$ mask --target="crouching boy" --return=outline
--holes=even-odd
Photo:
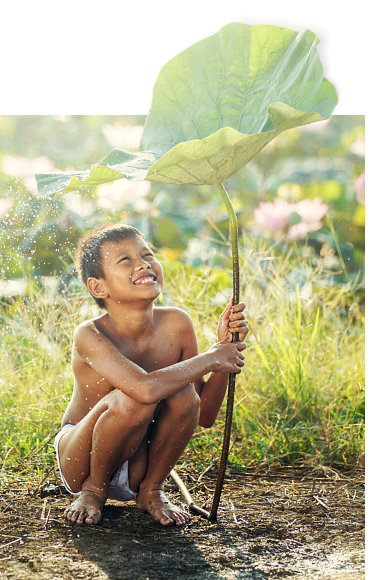
[[[95,524],[99,522],[102,509],[108,497],[124,501],[135,499],[138,507],[149,512],[162,525],[181,525],[189,520],[190,514],[170,503],[163,491],[164,481],[180,457],[198,424],[208,428],[214,423],[224,397],[229,372],[239,373],[244,364],[244,342],[231,343],[231,332],[238,332],[242,341],[248,332],[243,303],[233,306],[231,301],[221,316],[218,326],[218,341],[206,353],[198,354],[196,337],[190,317],[180,309],[153,306],[163,287],[163,270],[143,236],[137,229],[126,225],[109,225],[95,228],[80,241],[77,253],[76,264],[80,277],[99,306],[107,311],[102,315],[79,325],[75,331],[72,355],[72,366],[75,378],[73,395],[62,420],[62,428],[55,441],[58,463],[64,484],[69,492],[77,497],[64,513],[64,517],[78,524]],[[202,376],[211,372],[207,382]]]

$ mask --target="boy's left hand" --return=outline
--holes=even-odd
[[[217,328],[218,341],[227,340],[230,342],[232,341],[232,333],[239,333],[239,341],[243,341],[249,331],[247,318],[243,312],[246,307],[246,305],[242,302],[234,306],[232,297],[230,301],[220,316]]]

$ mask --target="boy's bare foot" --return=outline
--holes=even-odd
[[[101,512],[106,500],[106,496],[93,491],[82,491],[81,495],[65,510],[63,517],[70,521],[78,524],[82,524],[84,523],[89,525],[98,523],[101,518]]]
[[[189,521],[191,516],[185,511],[177,507],[170,502],[164,492],[160,489],[140,489],[139,493],[136,499],[136,502],[139,508],[148,512],[152,515],[155,520],[165,526],[170,526],[174,524],[179,525],[183,525]]]

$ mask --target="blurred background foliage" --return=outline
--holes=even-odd
[[[194,267],[227,267],[229,256],[227,213],[215,188],[211,186],[182,186],[121,180],[77,193],[70,193],[56,200],[38,197],[34,174],[58,170],[83,170],[98,162],[114,147],[130,150],[138,149],[145,116],[5,116],[0,118],[0,242],[3,248],[1,263],[2,295],[13,295],[20,291],[22,282],[30,277],[43,281],[50,276],[64,276],[66,280],[71,269],[76,242],[86,229],[101,223],[125,221],[139,228],[150,242],[170,261],[180,260]],[[324,256],[326,268],[333,271],[333,277],[328,279],[329,284],[344,284],[352,279],[362,283],[364,272],[365,213],[364,206],[364,116],[332,116],[330,120],[287,131],[269,144],[261,154],[225,183],[237,213],[241,240],[253,236],[267,239],[284,253],[294,244],[315,263]],[[255,212],[261,203],[271,202],[277,199],[292,203],[318,198],[328,207],[320,229],[288,241],[280,232],[258,227],[255,220]],[[290,225],[294,224],[294,213],[290,218]]]
[[[364,154],[364,116],[334,116],[329,120],[285,132],[226,183],[239,219],[241,299],[246,302],[250,329],[247,342],[248,363],[238,379],[230,460],[234,466],[246,467],[254,462],[273,461],[292,463],[299,461],[325,462],[331,465],[355,464],[364,447],[364,241],[365,237]],[[0,451],[4,466],[26,471],[26,458],[42,483],[56,461],[51,443],[74,387],[70,362],[73,328],[84,319],[102,314],[73,274],[73,257],[77,241],[87,228],[103,223],[124,221],[138,227],[155,247],[165,272],[166,288],[158,304],[179,306],[192,314],[201,352],[213,344],[218,317],[232,295],[232,276],[227,213],[215,187],[181,186],[123,180],[52,199],[38,197],[34,174],[69,169],[83,170],[100,161],[114,147],[134,150],[138,148],[145,117],[91,116],[0,116],[0,241],[1,245],[0,307]],[[221,453],[223,421],[219,421],[211,430],[198,429],[182,459],[206,466]]]

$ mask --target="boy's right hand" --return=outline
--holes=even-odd
[[[215,361],[213,371],[217,372],[232,373],[240,373],[244,363],[245,356],[241,351],[246,348],[246,344],[243,342],[230,343],[226,338],[225,340],[214,344],[208,351],[213,353]]]

